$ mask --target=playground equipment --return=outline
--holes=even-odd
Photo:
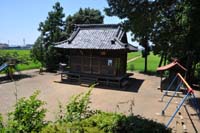
[[[7,68],[9,66],[7,65],[9,64],[5,63],[1,65],[0,68],[0,72]]]
[[[6,70],[7,76],[12,79],[13,79],[13,75],[14,71],[19,72],[17,73],[21,74],[19,70],[18,70],[16,66],[17,65],[15,62],[15,64],[7,62],[5,63],[3,63],[0,67],[0,72]]]
[[[166,97],[167,92],[170,88],[175,81],[176,79],[180,79],[180,82],[176,88],[176,89],[173,94],[172,96],[167,103],[161,113],[163,115],[164,115],[166,110],[170,104],[172,100],[176,94],[179,89],[180,89],[181,85],[185,85],[186,88],[185,89],[187,92],[185,96],[183,98],[179,104],[177,108],[173,114],[168,122],[167,121],[166,127],[167,129],[174,118],[175,116],[182,106],[187,99],[188,98],[192,98],[195,100],[191,102],[194,106],[199,117],[200,119],[200,114],[199,112],[197,100],[196,98],[193,90],[190,86],[181,75],[182,74],[178,73],[177,74],[174,78],[170,84],[167,89],[167,91],[166,90],[161,98],[161,100],[162,102],[165,95]]]
[[[160,90],[163,91],[166,87],[167,89],[168,83],[169,85],[172,80],[173,79],[176,77],[177,73],[180,73],[182,75],[186,75],[187,69],[184,67],[178,62],[176,61],[178,60],[175,60],[169,64],[157,68],[157,72],[161,73],[160,74],[161,79],[160,84]],[[177,85],[178,85],[178,82],[180,81],[174,80],[173,85],[174,86],[170,85],[170,89],[173,90],[175,90]],[[167,72],[167,74],[164,73]]]

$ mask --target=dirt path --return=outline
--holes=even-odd
[[[129,115],[130,113],[131,104],[135,103],[132,110],[135,115],[140,115],[144,117],[158,121],[166,124],[170,117],[176,109],[177,105],[181,100],[181,97],[175,98],[170,106],[166,111],[165,117],[156,114],[160,114],[162,109],[170,97],[165,97],[163,102],[158,102],[162,94],[158,88],[160,81],[160,77],[146,75],[135,72],[131,80],[131,83],[129,87],[125,89],[107,88],[105,87],[101,88],[97,87],[92,91],[91,100],[91,108],[111,112],[117,112]],[[32,70],[28,71],[24,71],[21,73],[27,75],[16,82],[17,92],[17,98],[26,97],[31,96],[35,90],[40,90],[39,98],[47,102],[46,106],[44,107],[48,109],[46,116],[46,120],[55,120],[56,114],[58,111],[58,103],[66,104],[71,96],[83,92],[87,92],[88,88],[73,84],[61,83],[60,80],[60,75],[53,73],[44,73],[40,76],[38,70]],[[15,82],[0,82],[0,114],[1,112],[5,118],[6,114],[13,109],[13,106],[16,102],[14,93],[15,93]],[[194,124],[199,132],[200,131],[199,120],[195,114],[195,110],[188,105],[187,106],[190,114]],[[184,109],[185,108],[180,108],[186,122],[187,130],[189,132],[195,132],[190,120]],[[177,115],[170,126],[174,129],[178,130],[182,133],[182,129],[179,127],[181,123],[177,126],[178,117]],[[198,94],[197,97],[200,98],[199,91],[195,94]]]
[[[127,63],[131,62],[137,59],[142,57],[143,56],[138,56],[136,57],[135,57],[131,59],[127,60]]]

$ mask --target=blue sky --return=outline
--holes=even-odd
[[[1,0],[0,3],[0,42],[3,43],[8,43],[14,45],[23,45],[23,39],[25,39],[25,43],[28,44],[33,44],[40,33],[39,33],[37,29],[38,29],[39,23],[44,21],[48,15],[48,12],[52,10],[52,6],[58,1],[52,0]],[[76,12],[82,7],[82,8],[91,7],[89,8],[99,9],[105,17],[104,19],[104,23],[119,23],[120,21],[121,20],[116,17],[111,17],[105,16],[105,15],[103,11],[104,7],[107,7],[107,1],[105,0],[59,0],[59,1],[64,9],[64,12],[66,16],[67,16]],[[129,34],[129,38],[130,40],[130,36]]]

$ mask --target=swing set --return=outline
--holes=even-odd
[[[177,86],[175,91],[174,92],[172,96],[166,104],[164,108],[162,110],[161,114],[164,115],[165,115],[165,112],[169,106],[172,100],[180,89],[181,87],[182,85],[186,91],[186,94],[182,99],[177,108],[169,120],[166,125],[166,127],[167,129],[173,120],[175,116],[180,109],[184,103],[188,98],[194,98],[191,100],[193,105],[194,106],[199,117],[200,120],[200,111],[198,107],[198,102],[195,95],[193,90],[190,86],[182,76],[180,73],[177,73],[173,80],[172,81],[169,85],[166,90],[163,94],[160,101],[163,101],[164,97],[165,97],[172,86],[173,84],[177,79],[180,80],[180,81]]]

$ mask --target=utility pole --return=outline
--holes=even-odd
[[[23,44],[25,47],[25,38],[23,38]]]

